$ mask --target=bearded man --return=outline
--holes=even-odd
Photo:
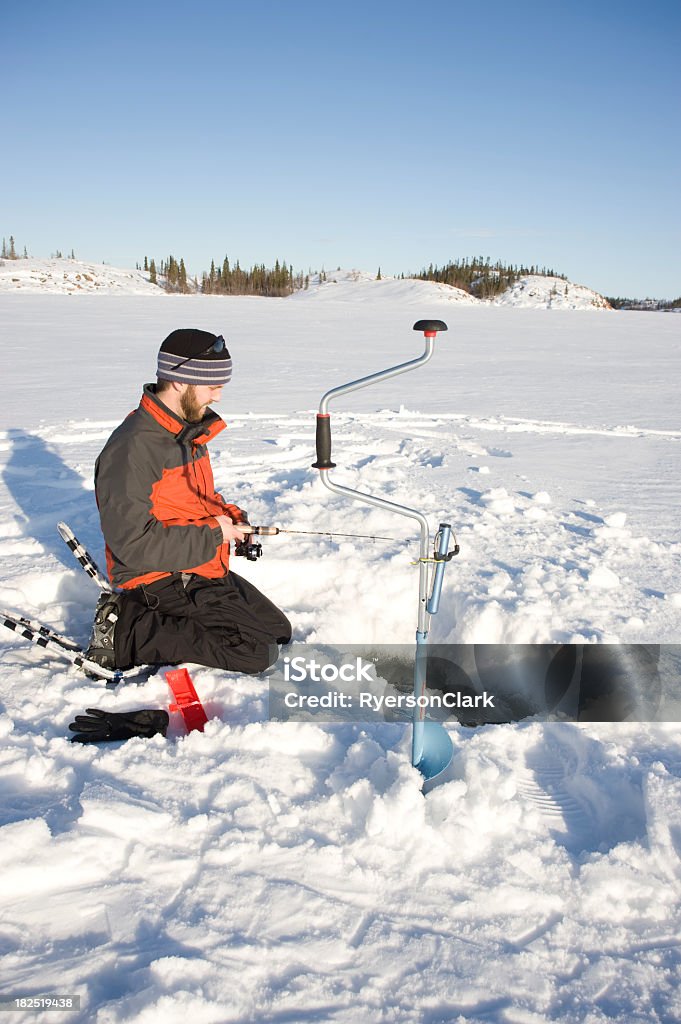
[[[246,540],[249,530],[246,514],[215,491],[207,445],[226,425],[210,407],[231,377],[232,361],[223,337],[198,329],[173,330],[158,352],[157,383],[145,385],[140,404],[110,436],[95,466],[95,490],[106,547],[107,568],[114,590],[101,596],[86,657],[107,668],[126,669],[134,665],[191,662],[247,673],[260,673],[278,659],[278,644],[290,642],[291,626],[285,615],[254,586],[229,569],[230,542]]]

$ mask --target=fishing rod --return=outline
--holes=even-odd
[[[336,531],[312,531],[284,528],[269,526],[253,526],[249,531],[247,528],[249,524],[244,524],[244,529],[252,534],[264,536],[273,536],[282,533],[288,533],[312,535],[333,537],[335,536],[347,538],[357,538],[373,540],[382,540],[389,541],[395,538],[372,535],[353,534],[340,533]]]
[[[256,561],[262,554],[262,545],[251,540],[252,536],[275,536],[281,533],[330,537],[339,537],[353,539],[365,539],[373,541],[393,541],[394,538],[372,535],[350,534],[327,531],[312,531],[282,528],[274,526],[255,526],[245,523],[238,523],[238,527],[249,536],[240,541],[235,541],[235,555],[245,557],[249,560]]]

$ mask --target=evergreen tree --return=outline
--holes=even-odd
[[[221,268],[216,267],[215,259],[211,261],[210,271],[201,275],[201,285],[195,278],[195,288],[206,294],[241,294],[265,296],[285,296],[305,286],[305,279],[302,273],[295,274],[293,267],[276,259],[274,269],[268,269],[263,263],[254,265],[248,270],[242,269],[238,259],[232,268],[228,257],[224,257]]]
[[[145,272],[149,272],[149,268],[148,259],[146,255],[144,258],[144,270]]]
[[[149,265],[149,277],[150,283],[155,284],[157,283],[157,274],[155,262],[153,258],[152,258]]]
[[[0,258],[6,259],[8,255],[7,246],[5,238],[3,236],[2,243],[2,249]]]
[[[182,290],[180,279],[181,275],[181,269],[180,264],[175,257],[171,254],[164,263],[165,277],[165,288],[167,292],[176,292]],[[186,271],[185,273],[185,284],[186,282]]]
[[[379,265],[377,274],[376,279],[378,281],[382,280],[381,271],[381,269]]]
[[[10,236],[9,243],[9,248],[8,259],[14,260],[17,258],[15,248],[15,241],[13,236]]]

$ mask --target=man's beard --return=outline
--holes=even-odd
[[[196,398],[196,391],[194,385],[188,385],[186,390],[180,395],[180,404],[182,413],[185,420],[191,423],[201,422],[206,407],[199,404]]]

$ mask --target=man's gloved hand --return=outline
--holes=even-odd
[[[137,736],[148,738],[158,733],[166,735],[170,717],[164,710],[145,709],[123,713],[116,713],[94,708],[88,708],[85,715],[77,715],[74,722],[69,723],[69,729],[75,733],[71,738],[71,742],[91,743],[107,741],[125,740]]]

